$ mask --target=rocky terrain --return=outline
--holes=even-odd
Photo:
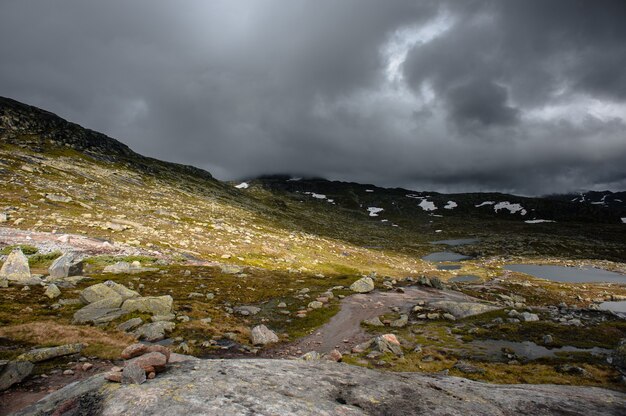
[[[232,414],[461,414],[619,414],[624,407],[626,384],[626,312],[606,307],[626,302],[626,227],[618,197],[586,193],[583,201],[571,197],[529,198],[500,194],[440,194],[285,176],[265,177],[227,184],[198,169],[145,158],[113,139],[68,122],[50,113],[2,97],[0,101],[0,391],[0,414],[14,413],[52,392],[50,396],[23,414],[128,414],[131,403],[140,403],[142,413],[211,413],[218,405]],[[509,269],[511,265],[550,265],[564,272],[607,273],[605,281],[558,281]],[[178,354],[205,359],[181,363]]]

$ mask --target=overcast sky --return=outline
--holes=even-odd
[[[65,118],[117,138],[142,154],[205,168],[221,179],[235,179],[270,173],[293,173],[424,190],[455,191],[494,190],[530,194],[586,189],[626,189],[626,1],[622,0],[475,0],[442,1],[390,0],[205,0],[201,1],[115,0],[0,0],[0,94],[50,110]]]

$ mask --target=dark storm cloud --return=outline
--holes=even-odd
[[[50,110],[62,116],[122,140],[140,153],[206,168],[220,178],[230,179],[274,172],[290,172],[387,185],[449,190],[502,190],[527,193],[539,193],[591,187],[626,187],[626,10],[625,1],[442,1],[305,0],[151,1],[6,0],[0,4],[0,93]]]

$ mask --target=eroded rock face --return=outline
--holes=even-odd
[[[107,388],[102,375],[71,385],[52,394],[19,414],[51,414],[63,403],[72,400],[77,404],[76,414],[100,414],[109,416],[135,414],[165,415],[184,414],[208,414],[231,415],[265,414],[310,416],[351,415],[431,415],[436,416],[562,414],[593,416],[623,415],[623,410],[626,406],[626,394],[597,388],[547,385],[492,385],[454,377],[416,373],[384,373],[359,367],[318,360],[311,361],[269,360],[195,360],[169,365],[168,371],[140,385]]]

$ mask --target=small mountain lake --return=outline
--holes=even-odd
[[[626,314],[626,301],[608,301],[600,304],[599,307],[600,309],[605,310],[611,311],[619,313]]]
[[[454,252],[445,251],[441,252],[437,252],[422,257],[423,260],[433,262],[455,262],[470,259],[471,257],[460,254]]]
[[[459,283],[470,282],[477,282],[481,280],[478,276],[470,275],[460,275],[462,276],[457,276],[450,279],[449,278],[449,282],[455,282]]]
[[[474,238],[469,238],[467,239],[452,239],[435,241],[431,242],[431,244],[435,244],[452,246],[456,246],[467,245],[476,243],[480,241],[480,239]]]
[[[559,353],[590,353],[595,356],[602,355],[609,355],[613,350],[595,347],[590,349],[586,349],[569,346],[565,346],[557,348],[547,348],[530,341],[518,342],[499,340],[477,340],[465,344],[472,348],[471,356],[483,358],[489,360],[497,360],[502,353],[503,349],[510,351],[523,360],[534,360],[545,357],[555,357]]]
[[[507,270],[523,273],[539,278],[560,282],[579,283],[597,283],[601,282],[626,283],[626,275],[601,269],[589,267],[580,268],[576,267],[571,267],[547,265],[515,264],[505,266],[506,271]]]

